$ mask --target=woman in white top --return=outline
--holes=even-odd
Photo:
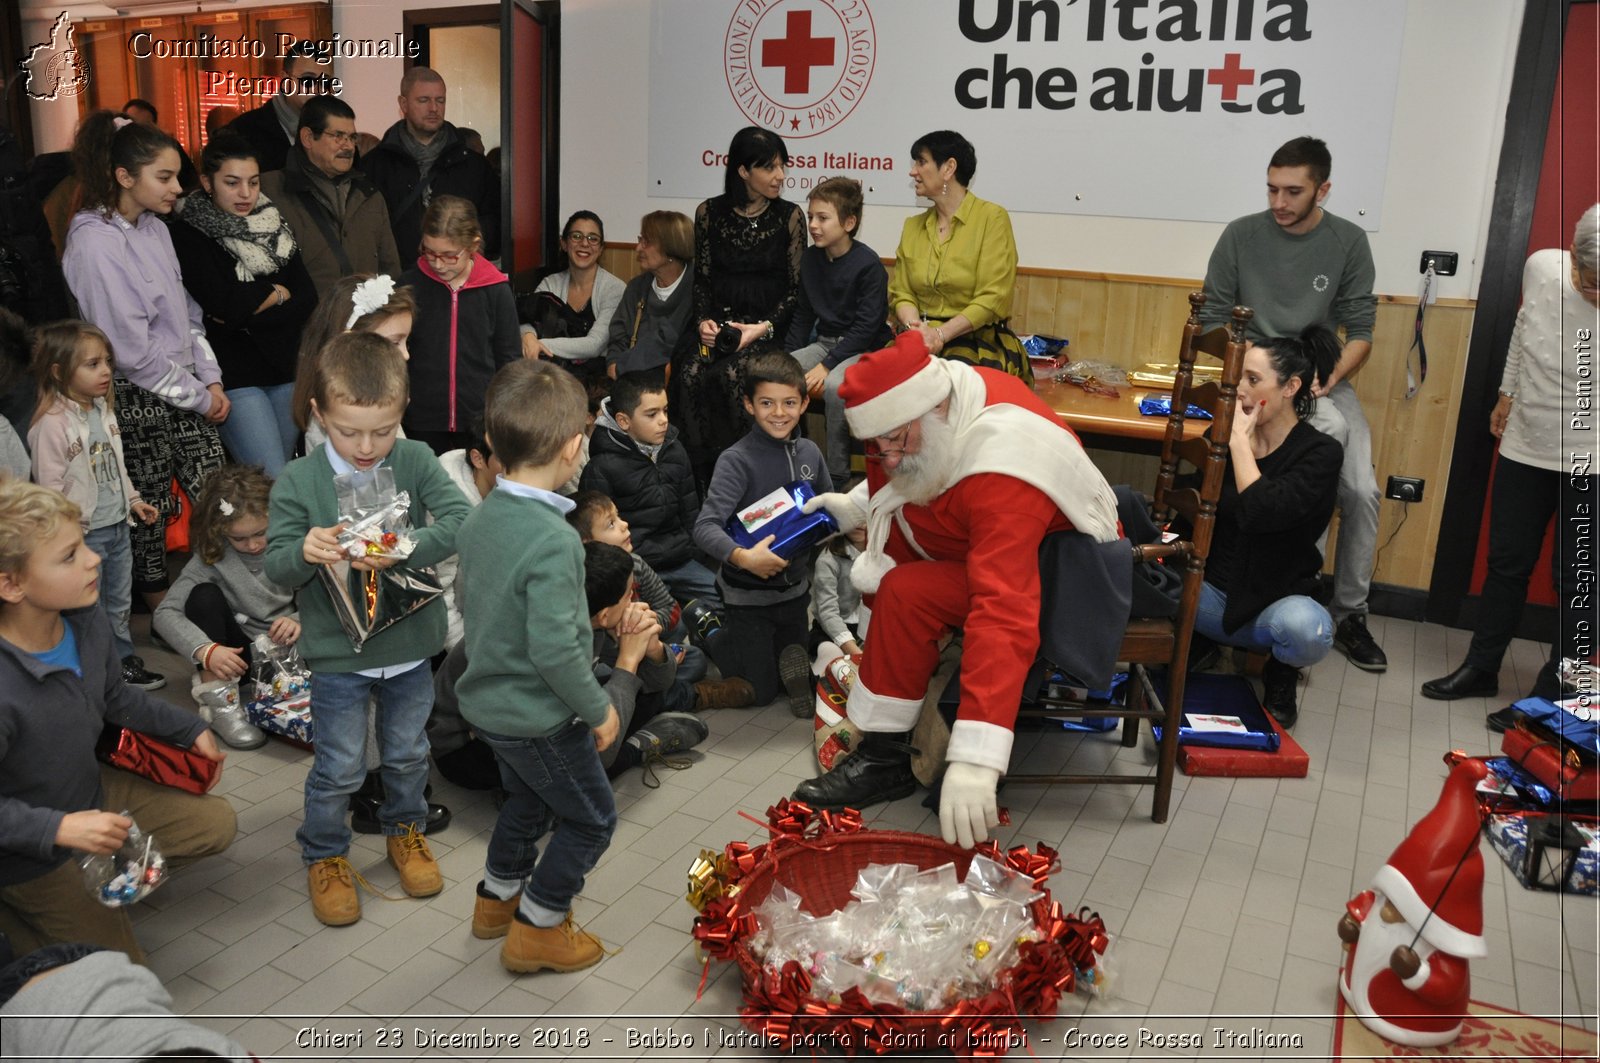
[[[1593,520],[1586,514],[1596,482],[1589,469],[1594,457],[1595,412],[1591,403],[1595,338],[1600,335],[1600,203],[1588,208],[1575,229],[1571,250],[1541,249],[1525,262],[1522,303],[1508,350],[1497,404],[1491,414],[1489,431],[1501,441],[1492,486],[1487,573],[1480,599],[1479,617],[1465,663],[1452,674],[1422,684],[1423,696],[1443,700],[1497,694],[1500,663],[1520,620],[1530,580],[1552,515],[1557,518],[1553,573],[1562,613],[1549,658],[1535,680],[1530,695],[1555,700],[1563,692],[1557,669],[1562,658],[1586,659],[1593,651],[1585,615],[1571,608],[1580,569],[1578,523]],[[1488,716],[1489,729],[1503,732],[1516,718],[1509,706]]]
[[[604,375],[608,327],[624,292],[624,282],[598,265],[604,242],[602,220],[592,211],[579,210],[567,220],[559,243],[567,267],[544,278],[535,289],[535,298],[520,305],[523,356],[555,359],[584,378]],[[554,297],[554,301],[540,298],[542,292]]]

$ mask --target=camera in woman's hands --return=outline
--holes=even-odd
[[[718,355],[727,355],[735,353],[739,350],[744,334],[734,322],[724,322],[718,330],[712,347]]]

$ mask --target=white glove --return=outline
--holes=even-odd
[[[825,492],[807,501],[803,508],[803,512],[809,514],[823,508],[834,517],[840,527],[841,532],[847,533],[863,527],[867,524],[867,514],[855,501],[851,495],[838,492]]]
[[[960,762],[950,762],[943,777],[939,812],[942,838],[947,842],[969,848],[988,838],[990,830],[999,824],[996,795],[1000,772],[996,769]]]

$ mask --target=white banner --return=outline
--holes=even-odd
[[[1394,0],[653,0],[650,68],[648,195],[700,199],[720,192],[727,145],[736,129],[753,123],[781,132],[794,159],[786,197],[800,201],[820,177],[842,174],[863,180],[869,202],[910,205],[909,147],[922,133],[947,127],[965,134],[978,151],[973,191],[1014,211],[1223,222],[1263,206],[1266,162],[1277,145],[1302,134],[1324,138],[1333,154],[1337,212],[1371,230],[1378,229],[1406,6]]]

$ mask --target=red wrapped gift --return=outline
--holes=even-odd
[[[204,794],[214,786],[219,776],[219,764],[192,750],[186,750],[132,729],[108,724],[96,747],[97,758],[110,766],[133,773],[156,783],[197,794]]]
[[[1505,731],[1502,737],[1502,752],[1552,790],[1564,801],[1600,801],[1600,768],[1592,763],[1584,763],[1574,751],[1569,757],[1567,749],[1557,742],[1535,733],[1525,726],[1516,726]]]

